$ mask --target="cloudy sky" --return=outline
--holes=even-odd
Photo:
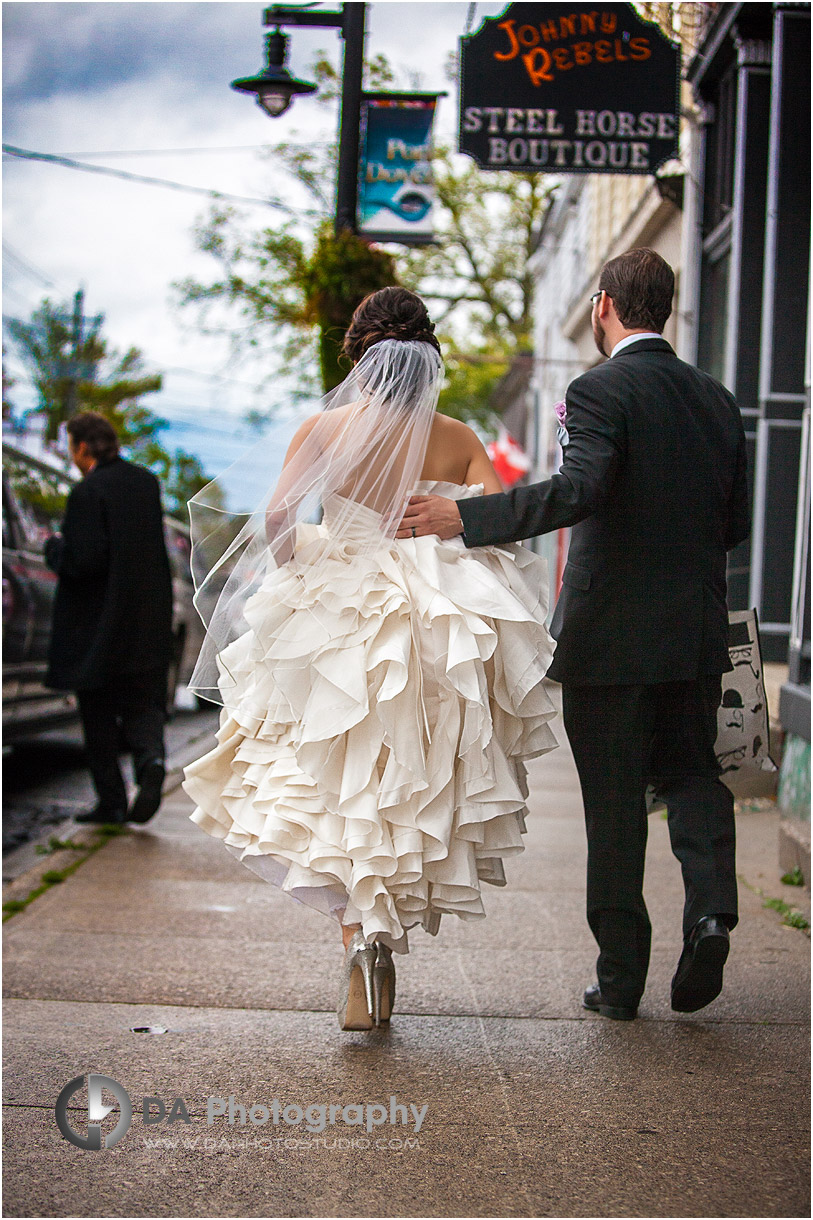
[[[262,148],[287,138],[332,143],[337,130],[337,108],[300,98],[283,118],[271,120],[248,98],[228,88],[231,79],[256,73],[263,64],[262,2],[102,3],[3,3],[4,144],[239,195],[298,202],[297,189]],[[194,249],[192,227],[209,212],[205,196],[125,181],[55,165],[4,157],[4,314],[26,317],[44,295],[67,301],[81,284],[86,288],[85,313],[104,312],[107,333],[116,347],[140,346],[152,367],[165,373],[164,391],[151,397],[151,408],[179,422],[234,430],[247,408],[271,408],[274,389],[255,390],[269,363],[230,360],[226,341],[200,336],[194,310],[179,311],[172,302],[171,282],[188,277],[210,279],[217,265]],[[501,12],[505,4],[379,1],[368,5],[368,56],[384,51],[401,74],[399,86],[451,91],[440,103],[438,130],[448,135],[455,131],[457,98],[444,73],[444,63],[468,25]],[[292,30],[288,67],[306,79],[316,51],[324,49],[338,65],[340,42],[335,30]],[[273,224],[282,214],[264,205],[244,205],[245,217],[258,226]],[[22,379],[10,395],[20,409],[34,402]],[[11,372],[22,375],[22,366],[11,356]]]

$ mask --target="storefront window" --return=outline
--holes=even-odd
[[[701,368],[723,382],[726,359],[726,339],[728,315],[728,289],[730,258],[730,241],[722,251],[704,252],[701,289],[701,322],[699,336],[698,363]]]

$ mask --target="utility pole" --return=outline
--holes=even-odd
[[[68,384],[65,402],[65,420],[70,419],[76,413],[78,402],[79,358],[82,343],[84,291],[81,287],[75,295],[72,323],[72,351],[69,364]]]

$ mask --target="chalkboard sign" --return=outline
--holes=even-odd
[[[606,4],[599,7],[586,4],[513,3],[499,16],[486,19],[476,33],[461,39],[459,150],[473,157],[482,169],[557,173],[652,174],[658,166],[678,154],[680,78],[680,47],[668,39],[657,24],[643,20],[630,3]]]

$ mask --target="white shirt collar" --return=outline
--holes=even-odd
[[[628,346],[640,340],[659,339],[663,339],[663,335],[655,332],[641,332],[626,337],[620,341],[612,350],[611,357],[615,356]]]

